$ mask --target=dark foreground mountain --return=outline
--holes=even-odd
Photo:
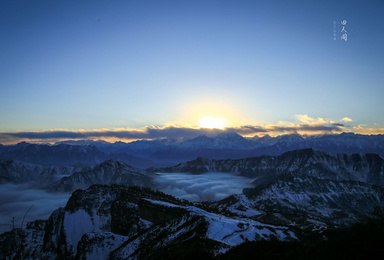
[[[181,249],[185,248],[191,252],[196,248],[195,255],[212,257],[246,241],[251,241],[272,238],[283,240],[297,239],[295,232],[287,227],[264,224],[254,220],[229,213],[225,215],[212,211],[200,204],[193,204],[186,201],[182,201],[163,193],[137,187],[111,186],[95,185],[85,191],[79,190],[73,193],[65,208],[57,209],[47,221],[37,221],[29,223],[26,230],[16,229],[0,236],[0,258],[35,259],[108,259],[153,259],[159,256],[168,256],[183,253]]]
[[[247,242],[233,248],[225,254],[218,257],[219,260],[234,259],[261,259],[268,260],[285,259],[300,260],[315,259],[313,260],[333,259],[337,260],[342,259],[354,259],[358,260],[367,259],[380,259],[384,252],[383,246],[384,238],[384,220],[381,212],[381,215],[364,221],[347,228],[332,230],[318,234],[314,234],[301,240],[295,241],[280,241],[276,240]]]
[[[383,221],[350,229],[314,229],[310,232],[299,225],[302,212],[291,215],[291,222],[284,225],[272,225],[255,219],[249,210],[245,211],[246,205],[224,208],[219,207],[226,201],[215,203],[192,203],[146,188],[118,186],[95,185],[87,189],[74,192],[65,207],[54,211],[48,220],[38,220],[27,224],[27,229],[16,229],[0,235],[0,258],[5,259],[189,259],[193,258],[210,259],[217,257],[221,259],[260,259],[323,259],[328,253],[341,258],[354,252],[358,248],[362,250],[355,256],[360,256],[363,251],[369,256],[374,252],[380,252],[383,236]],[[382,211],[372,212],[371,217],[382,215]],[[369,240],[373,244],[366,244]]]
[[[284,153],[279,156],[264,156],[242,159],[215,160],[203,158],[166,168],[141,171],[116,161],[107,161],[86,171],[73,173],[72,178],[68,177],[56,187],[81,187],[100,180],[123,180],[130,176],[146,181],[150,180],[151,174],[158,172],[191,172],[199,174],[206,172],[233,172],[253,179],[253,187],[244,189],[243,194],[234,195],[220,201],[196,203],[179,200],[169,195],[146,188],[119,186],[94,185],[88,189],[75,191],[64,209],[57,209],[47,221],[41,220],[29,223],[26,230],[16,229],[0,236],[1,257],[19,259],[50,259],[54,258],[69,259],[182,259],[191,256],[203,258],[212,258],[240,245],[245,251],[251,250],[248,245],[260,248],[264,240],[272,241],[272,245],[290,250],[292,245],[305,248],[308,233],[321,238],[330,230],[340,230],[382,213],[384,206],[384,161],[380,156],[373,154],[336,154],[307,149]],[[138,182],[127,182],[128,186]],[[287,244],[280,241],[292,241]]]

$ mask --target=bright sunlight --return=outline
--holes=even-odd
[[[204,117],[200,119],[199,123],[199,127],[202,128],[220,129],[224,129],[228,124],[228,120],[226,118],[210,117]]]

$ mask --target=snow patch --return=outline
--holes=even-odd
[[[74,254],[76,254],[77,245],[83,235],[90,232],[100,232],[99,228],[100,220],[98,214],[93,214],[92,218],[88,213],[81,209],[72,214],[65,212],[64,223],[64,229],[66,236],[67,243],[72,247]]]

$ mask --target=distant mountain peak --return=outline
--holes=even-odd
[[[235,132],[229,131],[231,132],[227,132],[219,133],[216,137],[216,138],[225,139],[234,138],[241,139],[239,138],[244,139],[244,137],[243,137],[237,133]]]
[[[17,147],[25,147],[33,144],[23,141],[15,145]]]
[[[202,157],[198,157],[196,160],[192,161],[189,162],[196,162],[198,164],[206,164],[211,162],[212,160],[208,158]]]
[[[131,170],[135,170],[140,171],[140,170],[125,163],[115,159],[109,159],[95,166],[95,168],[102,167],[110,167],[116,169],[122,169],[122,168]]]

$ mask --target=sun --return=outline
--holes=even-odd
[[[199,126],[200,128],[219,129],[223,129],[228,125],[228,121],[226,118],[212,117],[202,117],[199,122]]]

